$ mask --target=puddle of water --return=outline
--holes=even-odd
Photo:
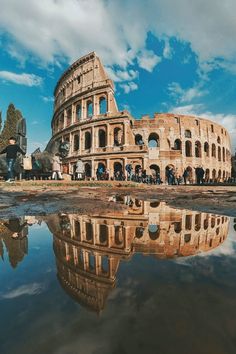
[[[0,341],[1,353],[51,353],[67,354],[74,353],[92,354],[153,353],[169,354],[176,353],[196,353],[217,354],[236,353],[235,333],[236,321],[236,284],[235,239],[234,220],[223,216],[171,208],[166,203],[154,201],[142,201],[126,196],[117,202],[126,204],[125,210],[104,215],[96,215],[58,214],[45,217],[30,216],[0,221],[0,254],[2,258],[0,265],[0,279],[1,283],[0,298],[1,322]]]

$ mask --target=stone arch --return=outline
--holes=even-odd
[[[220,144],[221,144],[221,140],[219,136],[217,138],[217,143]]]
[[[192,134],[190,130],[185,130],[185,138],[192,138]]]
[[[187,170],[189,174],[188,179],[190,183],[193,183],[194,176],[193,169],[191,166],[187,166],[186,170]]]
[[[181,152],[182,148],[182,143],[180,139],[176,139],[174,142],[174,150],[180,150]]]
[[[80,141],[79,134],[75,134],[74,136],[73,143],[73,151],[78,151],[80,146]]]
[[[210,170],[207,168],[205,172],[205,181],[208,182],[210,178]]]
[[[160,229],[158,225],[154,224],[150,224],[148,227],[149,236],[151,240],[155,240],[159,238],[160,234]]]
[[[104,173],[106,169],[106,167],[104,163],[103,162],[99,162],[98,165],[97,170],[98,168],[99,174],[100,174]]]
[[[78,103],[76,106],[76,119],[79,120],[81,119],[82,115],[82,108],[81,103]]]
[[[216,146],[213,142],[212,147],[212,157],[216,157]]]
[[[205,142],[204,144],[204,148],[205,156],[208,157],[209,157],[209,146],[208,142]]]
[[[136,227],[135,233],[135,237],[139,239],[143,237],[144,233],[144,228],[142,227]]]
[[[91,170],[91,164],[89,163],[85,163],[85,176],[87,177],[91,177],[91,172],[92,168]]]
[[[135,173],[137,174],[141,168],[141,165],[136,165],[135,168]]]
[[[106,114],[107,112],[107,101],[106,97],[103,96],[99,98],[99,114]]]
[[[123,226],[119,225],[116,225],[115,227],[115,231],[114,240],[116,245],[118,246],[122,246],[124,242],[124,238],[125,234],[124,231],[125,231]]]
[[[108,243],[108,238],[109,234],[108,233],[108,229],[107,225],[101,224],[99,226],[99,240],[100,244],[104,244],[103,245]]]
[[[72,109],[70,108],[69,107],[66,111],[66,124],[67,126],[71,125],[72,119]]]
[[[223,147],[222,152],[222,157],[224,163],[225,161],[225,147]]]
[[[107,138],[105,129],[99,129],[98,133],[98,137],[99,147],[105,147],[107,144]]]
[[[216,171],[214,168],[212,171],[212,180],[215,181],[216,179]]]
[[[222,177],[222,171],[220,170],[219,169],[218,174],[217,180],[220,182]]]
[[[135,145],[143,145],[144,144],[142,136],[143,135],[137,134],[135,136]]]
[[[223,177],[222,175],[223,181],[225,181],[226,175],[225,169],[223,172]]]
[[[120,127],[116,127],[115,129],[114,127],[114,146],[119,146],[123,145],[123,131]]]
[[[195,214],[195,231],[199,231],[201,228],[201,214],[199,213],[200,214]]]
[[[221,148],[222,147],[218,146],[218,161],[221,161]]]
[[[191,230],[192,228],[192,215],[187,214],[185,217],[185,229],[187,230]]]
[[[187,140],[185,143],[185,151],[186,157],[191,157],[192,155],[192,145],[191,141]]]
[[[119,176],[123,175],[123,164],[121,162],[115,161],[117,162],[114,162],[113,168],[114,172],[114,176],[116,176],[118,174]]]
[[[155,202],[150,202],[150,208],[156,208],[160,206],[160,202],[154,201]]]
[[[158,165],[154,164],[151,164],[153,165],[149,165],[151,166],[149,167],[153,176],[157,176],[157,174],[160,174],[160,167]]]
[[[148,146],[151,147],[159,147],[160,141],[159,136],[158,134],[153,132],[152,134],[151,132],[148,138]]]
[[[88,130],[86,133],[85,131],[85,141],[84,146],[85,150],[88,149],[90,149],[92,144],[91,134]]]
[[[182,222],[181,221],[179,222],[175,222],[173,223],[174,227],[175,234],[176,233],[180,233],[182,230]]]
[[[92,100],[88,100],[86,104],[86,109],[87,117],[90,118],[93,116],[93,104]]]
[[[93,232],[93,226],[91,222],[86,222],[86,241],[92,241],[93,239],[93,235],[94,237]]]
[[[195,157],[200,158],[202,156],[201,145],[200,141],[196,141],[195,144]]]

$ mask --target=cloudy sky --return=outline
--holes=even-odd
[[[174,112],[192,114],[209,118],[222,124],[228,129],[232,136],[233,148],[236,147],[236,25],[235,17],[236,9],[236,0],[145,0],[40,0],[0,0],[1,11],[0,16],[0,109],[4,116],[8,105],[11,101],[20,109],[27,120],[30,152],[39,146],[43,148],[51,135],[50,124],[53,106],[53,90],[60,75],[70,64],[84,54],[95,50],[102,60],[115,83],[117,100],[119,109],[128,109],[137,119],[143,114],[153,115],[154,112]]]

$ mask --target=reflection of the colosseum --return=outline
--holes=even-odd
[[[97,312],[104,308],[106,298],[115,284],[116,275],[120,260],[131,258],[134,253],[138,252],[148,255],[152,254],[159,258],[170,258],[194,255],[200,252],[208,251],[220,245],[225,239],[228,233],[229,221],[228,217],[185,210],[178,210],[171,208],[163,202],[150,202],[135,200],[125,197],[124,202],[128,208],[125,212],[107,216],[95,216],[90,217],[82,215],[66,214],[50,217],[47,224],[54,236],[54,247],[60,283],[67,292],[80,303]]]

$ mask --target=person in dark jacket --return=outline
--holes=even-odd
[[[14,165],[17,157],[17,153],[21,153],[23,155],[27,154],[16,144],[16,140],[14,137],[10,137],[9,140],[9,145],[4,149],[0,152],[0,154],[2,154],[6,153],[7,172],[7,178],[6,182],[13,182],[14,180]]]

